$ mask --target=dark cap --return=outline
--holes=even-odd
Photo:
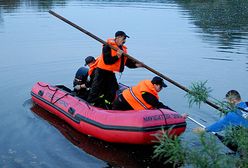
[[[94,61],[95,61],[95,58],[93,56],[89,56],[85,58],[85,66]]]
[[[115,34],[115,37],[119,36],[123,36],[129,38],[128,34],[127,36],[125,32],[121,31],[117,31]]]
[[[166,87],[168,86],[164,83],[163,79],[157,76],[156,76],[152,79],[151,83],[152,81],[152,85],[153,84],[161,85],[162,87]]]

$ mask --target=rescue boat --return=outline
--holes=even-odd
[[[63,85],[55,85],[55,86],[42,82],[37,82],[33,87],[31,92],[32,100],[38,105],[53,114],[59,117],[81,133],[109,142],[114,143],[137,144],[151,144],[158,140],[153,134],[160,134],[162,129],[166,131],[167,129],[169,134],[178,136],[184,132],[186,128],[186,123],[184,118],[177,112],[166,109],[138,110],[140,111],[130,110],[125,111],[117,110],[106,110],[92,106],[84,100],[74,95],[70,89]]]

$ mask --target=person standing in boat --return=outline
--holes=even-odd
[[[108,45],[103,45],[102,52],[102,53],[99,57],[99,58],[95,72],[95,76],[92,82],[92,87],[91,87],[87,101],[93,105],[99,107],[110,109],[111,109],[111,104],[115,97],[119,86],[118,85],[117,80],[115,76],[115,72],[119,72],[122,73],[124,69],[124,65],[130,68],[134,68],[141,67],[141,64],[136,63],[125,56],[124,57],[123,53],[127,53],[127,47],[123,44],[126,42],[126,38],[130,38],[129,37],[125,32],[121,31],[117,31],[115,34],[115,38],[111,38],[107,40]],[[109,45],[110,45],[115,47],[119,49],[116,51],[110,48]]]
[[[235,110],[228,112],[227,115],[226,115],[218,121],[211,125],[205,128],[199,127],[194,129],[195,132],[204,132],[202,131],[211,132],[218,132],[223,130],[229,127],[243,127],[248,128],[248,102],[243,102],[240,95],[238,91],[234,90],[231,90],[226,93],[226,98],[228,102],[229,102],[231,106],[236,107]]]
[[[73,83],[74,91],[78,97],[85,99],[87,99],[87,98],[89,91],[88,91],[91,85],[92,81],[94,77],[96,65],[97,63],[96,59],[92,56],[89,56],[85,58],[85,66],[89,66],[89,69],[88,69],[84,67],[80,67],[77,71],[74,78]],[[90,78],[88,81],[88,77]]]
[[[163,108],[173,110],[166,106],[161,102],[159,100],[158,92],[160,92],[163,88],[167,87],[162,78],[156,76],[151,80],[143,80],[137,85],[126,89],[120,94],[118,96],[113,103],[113,105],[112,109],[115,110],[141,110],[157,108]]]

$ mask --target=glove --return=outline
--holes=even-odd
[[[81,86],[79,85],[75,85],[74,88],[76,90],[80,90],[81,88]]]
[[[119,49],[117,52],[118,59],[119,58],[122,56],[123,52],[124,51]]]
[[[194,132],[200,134],[204,132],[205,130],[205,129],[201,127],[196,127],[198,128],[194,128],[193,131]]]

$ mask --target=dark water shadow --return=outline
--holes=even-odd
[[[223,58],[219,58],[207,57],[203,57],[203,59],[213,60],[222,61],[233,61],[233,59]]]
[[[227,50],[232,51],[236,54],[245,54],[246,51],[237,53],[234,49],[247,48],[248,38],[248,9],[247,11],[248,5],[248,1],[244,0],[231,1],[227,0],[218,1],[210,0],[212,1],[194,0],[195,1],[189,0],[184,0],[182,1],[176,1],[182,8],[186,15],[192,22],[198,29],[199,33],[203,40],[208,42],[212,44],[216,44],[220,52],[224,52]]]
[[[33,1],[27,0],[22,0],[24,1],[16,0],[4,0],[0,1],[0,8],[6,13],[14,13],[16,10],[17,9],[24,5],[26,7],[32,7],[30,8],[35,9],[38,11],[47,11],[55,7],[61,6],[62,7],[66,6],[70,1],[71,0],[31,0]],[[171,4],[176,3],[172,0],[165,1],[155,0],[150,0],[152,1],[144,0],[137,0],[133,1],[127,0],[102,0],[100,1],[96,0],[92,1],[86,0],[78,0],[78,3],[79,1],[81,5],[93,5],[97,6],[106,5],[114,4],[117,8],[117,6],[122,6],[135,4],[139,3],[141,4],[150,3],[148,4],[154,3],[167,4]],[[164,7],[160,5],[161,9],[162,8]],[[158,5],[157,8],[159,8]]]
[[[68,0],[31,0],[33,1],[27,0],[21,0],[23,1],[17,0],[3,0],[1,1],[0,2],[0,6],[5,13],[13,13],[19,8],[21,8],[21,6],[30,7],[39,11],[44,11],[52,8],[56,6],[65,6]]]
[[[150,1],[146,0],[138,0],[134,1],[124,0],[125,1],[117,0],[88,1],[80,0],[78,5],[90,5],[99,6],[103,5],[124,6],[135,6],[138,4],[139,7],[145,7],[145,4],[150,4],[148,8],[152,8],[155,6],[151,4],[156,4],[157,8],[162,8],[169,4],[173,4],[178,5],[182,10],[180,11],[184,12],[184,16],[191,20],[192,24],[193,24],[198,28],[199,34],[203,40],[218,46],[218,51],[223,52],[229,51],[238,54],[244,54],[248,51],[241,52],[237,52],[233,50],[244,47],[247,48],[248,38],[248,1],[244,0],[231,1],[227,0],[220,1],[184,0],[166,0],[154,0]],[[34,9],[38,12],[42,11],[44,12],[59,6],[63,7],[67,5],[71,0],[34,0],[30,1],[26,0],[22,1],[18,0],[13,0],[9,1],[5,0],[1,0],[0,3],[0,8],[3,13],[14,13],[19,8],[25,7]],[[1,19],[3,23],[4,18]],[[0,13],[0,19],[1,17],[1,11]]]
[[[61,132],[65,138],[69,140],[71,143],[80,148],[87,153],[97,158],[106,162],[108,166],[105,167],[112,168],[116,168],[123,167],[127,168],[146,167],[152,168],[172,167],[172,165],[163,165],[163,163],[156,159],[152,159],[153,153],[153,146],[149,145],[133,145],[117,144],[113,144],[106,142],[100,140],[80,133],[65,122],[56,116],[43,109],[37,105],[33,105],[30,109],[34,114],[40,117],[48,122]]]

